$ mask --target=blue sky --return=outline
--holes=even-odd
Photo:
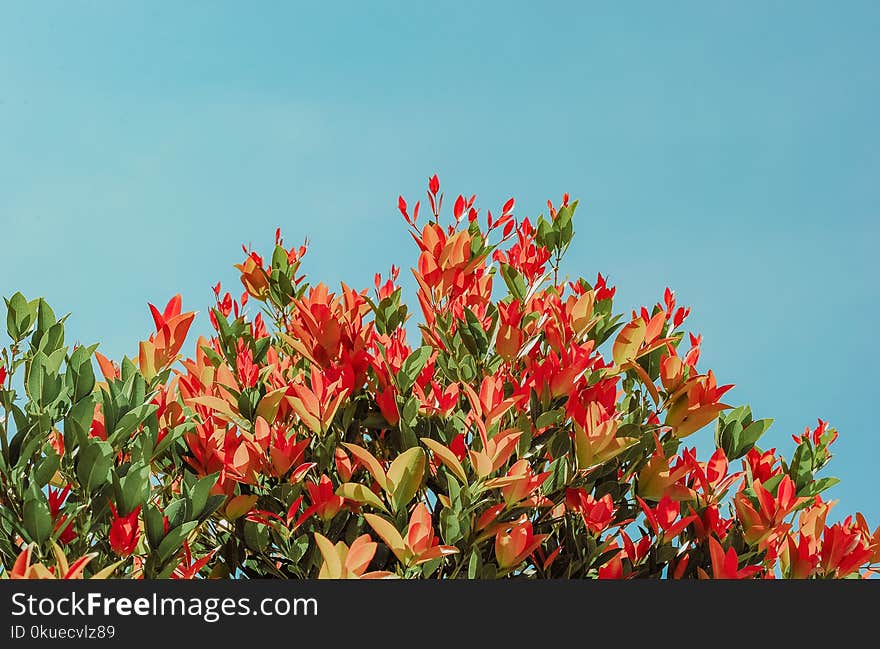
[[[83,342],[102,341],[105,354],[132,353],[151,325],[146,304],[182,291],[186,305],[201,310],[203,332],[214,281],[232,286],[242,241],[267,250],[279,225],[290,243],[308,237],[313,244],[305,268],[314,279],[365,286],[393,261],[407,268],[415,261],[396,209],[396,196],[421,197],[427,176],[438,171],[447,194],[477,193],[482,206],[494,207],[513,194],[520,215],[535,214],[566,190],[582,200],[566,270],[589,277],[601,270],[618,286],[618,309],[656,302],[667,284],[694,310],[689,324],[705,336],[703,359],[723,381],[737,384],[730,401],[750,403],[757,416],[777,418],[767,440],[789,449],[790,436],[822,416],[842,431],[831,473],[843,477],[838,512],[861,510],[880,523],[875,477],[880,451],[873,410],[877,403],[878,240],[880,72],[880,4],[764,2],[484,3],[337,3],[332,7],[281,2],[247,7],[241,3],[0,2],[0,294],[45,295],[59,312],[71,312],[70,336]]]

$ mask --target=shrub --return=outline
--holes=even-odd
[[[93,346],[65,346],[64,325],[44,300],[7,299],[9,346],[2,350],[0,558],[9,577],[175,577],[638,578],[865,577],[880,560],[880,530],[872,532],[861,514],[830,525],[823,492],[837,480],[816,475],[827,464],[837,432],[824,422],[796,437],[790,460],[757,444],[772,422],[721,402],[730,385],[719,385],[713,372],[699,370],[701,338],[682,329],[689,313],[668,289],[656,305],[624,315],[612,311],[615,290],[601,274],[594,281],[561,279],[559,265],[572,240],[575,208],[567,195],[536,222],[515,219],[513,198],[496,213],[479,214],[473,197],[455,199],[450,223],[441,222],[442,195],[436,175],[429,182],[426,216],[400,198],[398,207],[419,250],[414,274],[421,322],[411,329],[395,266],[368,291],[309,283],[301,270],[306,247],[285,247],[279,232],[269,258],[248,250],[238,267],[245,291],[237,301],[218,284],[210,317],[216,335],[199,339],[186,359],[180,354],[194,317],[175,296],[161,311],[150,304],[156,331],[140,344],[138,358],[110,361]],[[716,451],[701,461],[686,439],[714,424]]]

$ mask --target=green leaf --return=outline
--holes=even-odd
[[[401,411],[401,420],[410,426],[414,426],[417,421],[420,402],[415,396],[412,396],[406,400]]]
[[[207,519],[223,505],[226,501],[226,495],[216,494],[209,496],[205,505],[199,515],[198,520],[201,522]]]
[[[271,266],[273,269],[277,269],[287,274],[290,266],[289,262],[288,251],[283,246],[276,244],[272,255]]]
[[[520,273],[510,265],[505,263],[500,263],[500,273],[510,293],[513,297],[521,302],[525,300],[528,289],[524,279]]]
[[[244,536],[245,544],[251,549],[261,553],[265,550],[269,542],[269,527],[250,521],[245,521],[244,526]]]
[[[161,441],[159,441],[153,451],[153,458],[157,458],[177,440],[181,438],[185,433],[191,431],[195,425],[193,422],[186,422],[176,426],[168,431]]]
[[[789,475],[794,482],[797,490],[799,491],[803,489],[812,481],[813,475],[813,452],[812,445],[807,441],[803,441],[797,447],[792,458],[789,469]]]
[[[25,385],[25,391],[32,401],[40,406],[46,406],[52,403],[60,396],[63,384],[58,372],[63,361],[66,350],[62,348],[55,351],[48,356],[40,351],[35,353],[28,367]]]
[[[115,454],[111,446],[105,441],[95,438],[89,438],[88,442],[81,448],[77,463],[77,477],[81,485],[87,493],[91,493],[110,481]]]
[[[777,490],[782,480],[786,476],[783,474],[777,474],[772,476],[767,480],[763,483],[763,487],[769,492],[774,495],[777,493]]]
[[[59,348],[47,356],[41,357],[42,364],[39,370],[39,391],[32,398],[40,404],[46,406],[55,402],[61,394],[64,386],[63,378],[59,375],[60,367],[66,355],[66,348]],[[30,378],[34,374],[32,370]]]
[[[113,431],[120,416],[120,410],[116,400],[113,395],[118,393],[118,381],[109,382],[109,391],[104,389],[100,390],[101,406],[101,411],[103,415],[105,431]]]
[[[128,412],[120,418],[113,428],[112,433],[108,431],[108,439],[115,445],[123,444],[149,416],[157,410],[156,404],[147,403],[139,406]]]
[[[301,535],[292,542],[288,556],[291,562],[296,563],[305,555],[309,547],[309,537],[306,535]]]
[[[720,414],[716,421],[715,434],[715,442],[717,447],[722,449],[729,460],[735,460],[746,455],[773,423],[773,419],[763,419],[756,421],[752,421],[752,413],[749,405],[743,405],[724,413]]]
[[[559,423],[564,415],[564,411],[560,409],[543,412],[539,415],[535,423],[535,427],[539,429]]]
[[[797,496],[811,498],[838,484],[840,480],[834,477],[826,477],[811,482],[802,489],[798,491]]]
[[[553,461],[550,466],[550,475],[541,487],[541,491],[544,495],[548,495],[563,488],[568,484],[569,476],[569,470],[568,463],[565,456],[562,456]]]
[[[122,502],[117,503],[120,508],[120,514],[126,515],[129,514],[139,506],[144,505],[149,497],[151,489],[150,480],[150,467],[143,463],[132,464],[125,477],[120,480],[121,490],[121,498]]]
[[[476,579],[480,576],[482,568],[482,557],[475,547],[471,553],[468,564],[468,578],[472,580]]]
[[[459,333],[465,346],[474,358],[479,359],[484,358],[488,350],[489,344],[487,335],[483,328],[482,324],[470,308],[464,310],[465,318],[464,326],[459,329]]]
[[[43,385],[47,378],[47,374],[44,368],[48,361],[48,357],[42,352],[36,352],[33,357],[28,368],[25,386],[25,392],[32,401],[36,403],[42,403],[41,398],[43,391]]]
[[[56,350],[63,344],[64,336],[63,320],[58,322],[54,313],[47,303],[41,297],[36,301],[36,327],[31,338],[31,345],[32,349],[42,351],[47,354],[50,354]]]
[[[463,509],[465,505],[467,493],[451,475],[447,474],[448,495],[452,509],[459,511]]]
[[[71,355],[69,363],[70,371],[70,375],[72,379],[72,398],[75,404],[90,395],[95,385],[95,376],[92,364],[92,355],[97,346],[90,347],[80,346],[75,349]]]
[[[532,446],[533,438],[531,427],[528,423],[528,419],[524,416],[520,417],[525,421],[525,426],[520,426],[521,435],[517,443],[517,457],[520,459],[524,458],[531,450]]]
[[[132,445],[131,454],[131,458],[132,462],[149,462],[153,456],[153,452],[158,426],[158,420],[154,412],[144,425],[145,429],[144,434],[137,437]]]
[[[174,528],[180,526],[183,522],[187,522],[185,517],[187,506],[187,500],[179,498],[174,500],[165,507],[164,514],[168,520],[169,528]]]
[[[34,486],[26,492],[23,508],[23,526],[32,540],[41,545],[47,541],[51,535],[53,527],[53,523],[46,498],[42,491]]]
[[[433,348],[429,346],[423,346],[412,352],[405,360],[398,375],[398,386],[401,393],[408,394],[420,373],[425,366],[433,351]]]
[[[18,292],[8,299],[4,298],[7,308],[7,331],[11,339],[17,343],[24,339],[28,334],[35,321],[37,313],[37,302],[28,302],[24,296]]]
[[[184,522],[181,526],[169,531],[159,544],[157,551],[160,562],[164,563],[174,556],[180,549],[184,541],[187,537],[198,525],[198,521]]]
[[[145,509],[144,516],[147,538],[150,548],[157,549],[165,535],[164,528],[164,519],[163,514],[157,507],[149,506]]]
[[[43,298],[39,298],[37,304],[37,331],[45,333],[58,322],[55,314],[51,307]]]
[[[414,429],[417,423],[418,415],[419,402],[417,398],[412,395],[405,403],[401,413],[401,418],[398,423],[398,427],[400,431],[400,449],[409,449],[418,446],[419,442]]]
[[[17,424],[17,431],[10,441],[9,446],[10,459],[13,466],[17,465],[23,458],[26,463],[29,457],[22,458],[22,450],[25,445],[28,437],[34,437],[33,434],[37,427],[36,422],[32,422],[25,418],[24,425]]]
[[[573,215],[577,207],[578,201],[575,200],[568,205],[560,208],[554,223],[554,229],[557,233],[559,237],[558,246],[560,250],[564,249],[571,241],[574,235],[572,220]]]
[[[60,466],[60,457],[48,443],[46,446],[46,455],[35,470],[34,475],[36,484],[41,488],[48,484]]]
[[[211,489],[216,483],[219,473],[214,473],[198,480],[193,486],[189,492],[189,500],[190,504],[191,518],[198,518],[205,509]]]
[[[741,458],[749,452],[754,446],[760,438],[770,427],[774,420],[772,419],[761,419],[750,424],[743,430],[740,437],[733,457],[727,458],[731,460]]]
[[[32,347],[47,354],[52,354],[63,346],[65,335],[64,326],[62,322],[58,322],[52,326],[44,333],[39,330],[35,331],[32,338]]]
[[[64,420],[64,437],[65,449],[71,452],[88,438],[89,432],[94,415],[94,402],[92,398],[86,398],[75,403]]]
[[[723,412],[716,421],[716,426],[715,437],[716,447],[721,448],[724,452],[726,457],[731,460],[736,458],[736,452],[743,429],[742,423],[736,419],[726,422]]]
[[[557,247],[558,239],[558,235],[552,226],[550,222],[547,221],[543,215],[540,215],[538,219],[536,238],[537,243],[551,251]]]
[[[440,513],[440,531],[445,543],[450,545],[454,544],[465,537],[468,532],[469,524],[466,516],[460,516],[459,513],[449,508],[443,508]]]

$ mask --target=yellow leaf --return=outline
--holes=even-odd
[[[407,564],[408,554],[404,540],[398,530],[389,522],[380,516],[373,514],[365,514],[364,517],[374,530],[385,542],[395,555],[402,563]]]
[[[230,571],[228,566],[220,562],[215,564],[207,578],[210,579],[226,579],[230,577]]]
[[[61,473],[60,471],[56,471],[53,476],[50,480],[50,485],[57,488],[62,488],[67,485],[67,481]]]
[[[323,432],[321,422],[317,417],[310,413],[301,399],[294,396],[288,395],[286,398],[292,407],[306,426],[313,432],[319,435]]]
[[[636,358],[640,358],[664,346],[668,343],[676,343],[681,338],[681,334],[676,334],[675,336],[659,339],[652,342],[639,351]]]
[[[592,446],[585,430],[579,426],[575,426],[574,443],[578,470],[588,468],[594,464],[595,454]]]
[[[578,335],[582,335],[598,321],[592,317],[593,313],[595,297],[593,291],[588,291],[581,296],[574,304],[570,313],[573,328]]]
[[[123,561],[118,561],[104,568],[93,575],[90,579],[94,579],[98,580],[109,579],[111,575],[115,570]]]
[[[233,421],[236,417],[236,413],[232,409],[229,403],[224,400],[217,397],[209,396],[200,396],[189,399],[189,403],[193,403],[204,406],[213,410],[226,417],[229,421]]]
[[[155,365],[155,346],[150,341],[141,341],[139,347],[139,365],[141,372],[149,382],[156,376],[157,372]]]
[[[273,422],[277,414],[280,403],[286,392],[287,388],[283,387],[273,391],[269,392],[263,396],[258,405],[256,411],[256,415],[263,418],[269,423]]]
[[[616,437],[617,421],[607,421],[597,425],[589,435],[581,426],[575,426],[575,449],[578,469],[583,470],[604,463],[615,457],[638,442],[638,439],[625,437],[621,438]]]
[[[347,398],[348,394],[348,390],[344,390],[328,403],[322,415],[321,424],[322,427],[321,432],[323,433],[329,430],[331,424],[343,400]]]
[[[387,509],[378,496],[365,485],[357,483],[348,482],[343,484],[338,487],[335,493],[338,496],[352,500],[361,504],[368,504],[383,511],[387,511]]]
[[[626,361],[635,357],[645,338],[646,324],[640,317],[625,326],[619,333],[613,346],[612,354],[614,362],[618,365],[622,365]]]
[[[57,566],[61,575],[66,574],[69,570],[68,562],[65,554],[58,544],[53,541],[52,544],[52,550],[55,557]]]
[[[388,491],[386,475],[384,470],[378,460],[367,450],[357,445],[349,443],[342,443],[365,467],[384,490]]]
[[[421,438],[422,443],[429,448],[456,477],[464,484],[468,484],[467,476],[463,467],[457,456],[447,447],[435,440],[428,438]]]
[[[668,405],[678,400],[681,396],[686,394],[694,384],[699,382],[702,378],[702,375],[693,374],[688,378],[671,394],[667,395],[666,402]]]
[[[426,456],[424,450],[420,447],[412,447],[397,457],[392,463],[387,473],[388,487],[385,491],[390,491],[393,509],[397,511],[406,506],[415,495],[421,485],[426,465]]]
[[[336,548],[330,540],[319,533],[314,534],[316,543],[324,559],[324,565],[321,570],[320,578],[338,579],[342,578],[343,566],[342,562]]]
[[[483,478],[492,473],[492,461],[486,453],[482,451],[469,450],[469,456],[472,464],[479,478]]]
[[[279,333],[279,337],[293,349],[313,363],[317,363],[312,356],[306,345],[298,339],[285,333]]]
[[[720,403],[709,404],[693,409],[687,409],[687,397],[683,396],[673,404],[668,413],[664,423],[672,427],[674,435],[679,438],[687,437],[715,420],[720,412],[732,406]]]
[[[41,563],[38,563],[31,566],[30,569],[28,578],[44,580],[49,579],[60,579],[56,575],[51,572]]]
[[[249,512],[258,499],[258,495],[240,495],[232,498],[227,504],[225,510],[227,520],[232,521]]]
[[[503,476],[491,479],[482,484],[482,489],[490,489],[503,487],[517,482],[523,479],[523,475],[514,475],[510,476]]]

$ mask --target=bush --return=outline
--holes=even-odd
[[[566,197],[535,223],[513,217],[514,201],[480,217],[472,198],[457,197],[450,224],[441,223],[442,196],[436,175],[429,182],[427,219],[401,198],[398,206],[420,252],[414,273],[421,324],[411,329],[395,267],[369,291],[311,285],[300,271],[306,247],[286,248],[279,234],[268,260],[250,250],[238,266],[245,291],[237,301],[217,284],[210,318],[217,335],[198,339],[188,359],[180,355],[194,317],[175,296],[161,311],[150,304],[156,332],[140,344],[138,358],[112,362],[91,346],[65,346],[64,325],[44,300],[7,299],[9,346],[2,351],[0,559],[8,577],[173,577],[638,578],[865,577],[880,560],[880,529],[872,533],[860,514],[829,525],[823,492],[837,480],[816,475],[827,464],[837,432],[824,422],[796,437],[790,460],[757,444],[772,422],[721,402],[729,387],[699,368],[701,337],[682,331],[689,312],[668,288],[659,303],[626,316],[613,312],[614,289],[601,274],[592,282],[559,278],[560,263],[572,240],[576,203]],[[714,423],[716,451],[702,462],[685,439]]]

